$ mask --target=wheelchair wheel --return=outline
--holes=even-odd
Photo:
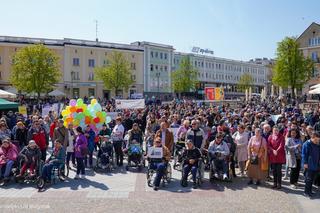
[[[45,180],[41,177],[37,180],[37,188],[40,190],[44,188],[45,184]]]
[[[68,177],[69,173],[69,169],[67,165],[65,163],[63,167],[59,169],[59,178],[62,182],[63,181]]]
[[[169,183],[171,182],[172,174],[172,169],[170,164],[168,164],[166,171],[166,182]]]
[[[152,182],[151,178],[152,180],[152,173],[153,172],[149,171],[149,168],[146,174],[147,178],[147,183],[149,187],[152,187],[153,186]]]

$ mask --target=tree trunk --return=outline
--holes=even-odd
[[[291,93],[292,99],[295,99],[295,89],[292,85],[291,89]]]
[[[37,92],[37,101],[39,104],[40,98],[40,92]]]

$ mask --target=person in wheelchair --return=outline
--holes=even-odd
[[[168,163],[171,157],[171,154],[168,148],[167,147],[162,145],[162,142],[160,137],[156,137],[154,141],[153,147],[162,147],[163,151],[163,154],[162,159],[157,160],[149,159],[149,164],[150,162],[149,168],[153,170],[156,170],[156,177],[155,177],[153,185],[155,187],[153,188],[156,192],[159,188],[160,184],[162,178],[166,171]]]
[[[10,175],[13,167],[16,161],[18,154],[17,147],[13,144],[11,142],[9,138],[6,138],[2,140],[2,144],[0,148],[0,181],[1,185],[10,180]],[[3,177],[3,181],[2,179]]]
[[[61,141],[57,139],[54,143],[54,147],[52,155],[46,161],[45,165],[43,166],[42,173],[41,177],[47,182],[50,182],[51,180],[51,174],[54,167],[58,167],[59,168],[65,164],[65,158],[66,152]]]
[[[34,177],[36,174],[35,175],[35,170],[36,166],[40,163],[41,152],[34,140],[30,140],[27,146],[24,147],[19,154],[18,158],[23,162],[19,174],[17,175],[16,176],[17,179],[22,178],[27,170],[28,168],[30,172],[29,175],[30,177]]]
[[[97,166],[100,166],[105,167],[112,161],[113,149],[113,145],[111,141],[109,140],[110,136],[109,135],[105,135],[102,137],[102,141],[100,145],[100,148],[98,152],[97,158],[99,159],[99,163],[102,164]]]
[[[209,156],[211,165],[213,165],[214,171],[213,170],[215,178],[219,178],[219,171],[223,173],[223,180],[227,180],[228,178],[228,174],[227,176],[228,170],[228,166],[227,157],[228,157],[230,153],[229,148],[227,144],[223,139],[224,135],[221,131],[217,135],[215,140],[211,142],[209,146],[208,151]]]
[[[201,153],[199,149],[194,146],[191,140],[187,140],[186,144],[186,148],[183,153],[182,155],[183,165],[183,169],[181,185],[185,188],[188,184],[187,180],[190,172],[191,172],[192,176],[193,184],[193,188],[197,188],[197,183],[196,181],[198,168],[198,164],[201,159]]]

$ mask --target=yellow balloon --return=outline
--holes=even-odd
[[[93,105],[97,103],[97,100],[96,99],[92,99],[91,101],[91,105]]]
[[[61,114],[63,115],[61,116],[65,116],[69,113],[65,110],[62,110]]]

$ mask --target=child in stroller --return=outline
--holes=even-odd
[[[35,171],[36,168],[39,168],[41,161],[40,163],[41,152],[34,140],[30,140],[28,145],[23,148],[19,154],[18,159],[18,167],[16,173],[16,177],[15,175],[16,182],[22,182],[27,179],[28,180],[35,180],[35,177],[40,175],[40,170]],[[26,171],[29,169],[29,172]]]
[[[126,170],[129,170],[129,167],[138,167],[139,172],[145,165],[144,159],[143,152],[141,145],[135,140],[132,140],[131,144],[128,144],[127,152],[128,156],[127,162],[128,160],[128,165],[126,166]],[[131,163],[133,162],[134,164]]]
[[[95,170],[102,169],[106,169],[110,171],[113,167],[113,145],[111,141],[110,142],[109,137],[108,135],[104,135],[102,138],[102,141],[99,147],[100,147],[98,152],[96,166],[95,165]]]

